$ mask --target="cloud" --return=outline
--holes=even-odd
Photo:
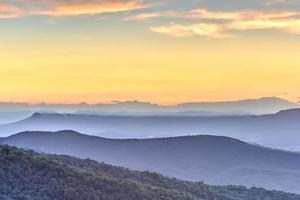
[[[234,32],[238,31],[240,32],[250,30],[277,30],[292,34],[300,34],[300,12],[296,10],[254,10],[232,11],[213,11],[203,8],[195,9],[177,12],[170,10],[166,11],[143,13],[135,15],[125,14],[130,16],[125,20],[133,20],[142,21],[150,19],[170,18],[171,19],[180,19],[182,23],[177,23],[150,27],[151,31],[172,36],[179,37],[200,36],[204,37],[221,39],[234,37]],[[38,0],[0,0],[0,19],[16,18],[23,16],[40,15],[54,17],[64,16],[95,15],[105,13],[112,13],[130,11],[141,9],[153,6],[155,4],[149,4],[150,0]],[[267,4],[289,3],[295,0],[264,0]]]
[[[13,18],[23,16],[39,15],[52,16],[68,16],[89,15],[93,15],[105,13],[111,13],[129,11],[145,8],[151,6],[150,4],[146,4],[141,0],[61,0],[57,1],[43,0],[39,1],[29,0],[21,0],[9,1],[0,1],[0,18]],[[5,2],[5,5],[1,5],[1,2]]]
[[[0,3],[0,19],[6,19],[15,18],[19,16],[20,15],[20,11],[17,7],[8,5],[1,5]]]
[[[161,13],[157,13],[153,12],[155,13],[143,13],[131,16],[125,19],[128,20],[132,20],[143,21],[149,19],[157,18],[165,16]]]
[[[114,1],[110,1],[88,2],[89,1],[81,2],[64,2],[55,6],[52,8],[46,10],[42,10],[34,11],[30,14],[40,15],[55,16],[67,16],[88,15],[92,15],[104,13],[120,12],[141,9],[146,7],[150,5],[147,5],[141,3],[141,2],[137,0],[126,1],[116,0],[112,0]]]
[[[166,26],[151,27],[151,31],[155,32],[169,35],[177,37],[198,36],[203,36],[211,38],[222,39],[232,37],[232,35],[225,33],[224,27],[222,25],[212,24],[199,23],[199,24],[184,25],[178,24],[173,24]]]
[[[291,4],[295,2],[295,0],[265,0],[265,5],[269,5],[268,6],[276,4]]]
[[[191,11],[183,12],[174,12],[170,11],[166,12],[161,12],[143,13],[131,16],[126,19],[131,20],[136,20],[141,21],[149,19],[162,17],[169,18],[177,18],[198,19],[221,20],[231,20],[254,19],[277,19],[284,18],[299,17],[300,13],[295,11],[284,10],[278,11],[279,10],[269,11],[255,11],[251,10],[247,11],[225,12],[211,12],[206,9],[196,9]]]
[[[300,13],[299,12],[291,11],[287,11],[283,10],[279,11],[278,10],[272,11],[255,11],[249,10],[251,11],[230,12],[211,12],[205,9],[197,9],[189,12],[186,17],[197,19],[202,19],[223,20],[255,20],[253,19],[258,20],[277,19],[286,18],[299,17]]]
[[[199,36],[203,36],[211,38],[227,38],[234,37],[232,31],[262,30],[277,30],[293,34],[300,34],[300,14],[295,11],[252,11],[230,12],[211,12],[202,8],[197,10],[193,10],[188,13],[183,17],[187,18],[191,18],[196,20],[200,20],[202,22],[195,22],[191,24],[174,24],[163,26],[154,27],[150,28],[151,31],[178,37]],[[214,20],[208,23],[204,20]]]
[[[290,19],[288,20],[253,20],[239,21],[233,22],[227,25],[227,29],[243,31],[248,30],[261,30],[274,29],[283,31],[288,32],[294,34],[300,34],[300,19]]]
[[[142,13],[135,15],[130,16],[126,18],[126,20],[130,20],[143,21],[150,19],[156,18],[169,17],[167,18],[173,17],[171,18],[177,17],[181,17],[183,16],[179,13],[170,11],[166,11],[164,12],[156,12],[146,13]]]

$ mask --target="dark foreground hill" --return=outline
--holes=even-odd
[[[122,116],[108,116],[86,115],[80,114],[76,115],[66,114],[49,114],[37,113],[26,119],[15,123],[4,125],[0,125],[0,134],[10,135],[25,131],[47,131],[74,130],[80,133],[98,135],[96,136],[111,138],[150,138],[171,137],[185,135],[220,135],[234,138],[253,143],[256,143],[265,146],[300,152],[300,137],[299,133],[300,127],[300,109],[295,109],[280,112],[276,114],[257,116],[230,116],[208,117],[166,116],[148,116],[144,117]]]
[[[88,158],[99,161],[136,170],[144,170],[157,172],[161,174],[186,180],[195,181],[202,181],[216,185],[235,185],[254,186],[285,191],[289,192],[300,193],[300,154],[271,149],[249,144],[238,140],[226,137],[210,136],[191,136],[170,138],[152,139],[134,139],[128,140],[108,139],[92,136],[83,135],[73,131],[61,131],[56,133],[48,132],[25,132],[6,138],[0,140],[4,144],[35,150],[41,152],[56,154],[63,154],[83,158]]]
[[[31,151],[26,151],[6,146],[0,146],[0,199],[11,200],[72,200],[77,199],[100,200],[284,200],[299,200],[300,196],[276,191],[268,191],[256,188],[248,189],[236,186],[218,187],[209,186],[202,183],[196,183],[188,182],[167,178],[157,174],[146,172],[138,172],[95,162],[90,160],[82,160],[66,156],[58,156],[35,153]]]

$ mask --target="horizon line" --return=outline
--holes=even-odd
[[[206,101],[201,100],[197,101],[184,102],[168,104],[156,103],[156,102],[137,100],[114,100],[107,102],[89,103],[85,101],[80,102],[76,103],[56,102],[53,103],[44,101],[45,102],[38,102],[34,103],[17,101],[1,101],[0,99],[0,104],[20,104],[28,106],[43,106],[41,105],[47,106],[66,105],[64,106],[81,105],[93,106],[102,105],[115,105],[125,103],[141,103],[154,105],[159,106],[176,106],[185,104],[202,103],[228,103],[246,101],[251,101],[267,99],[275,99],[282,100],[293,103],[298,104],[300,103],[300,101],[292,101],[288,99],[276,96],[261,96],[263,97],[246,98],[227,100]]]

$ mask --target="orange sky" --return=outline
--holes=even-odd
[[[117,4],[109,4],[104,1],[93,1],[85,5],[69,4],[63,1],[59,4],[43,2],[43,5],[35,5],[34,1],[27,0],[31,6],[10,5],[8,1],[0,7],[0,101],[16,101],[36,103],[40,102],[57,103],[75,103],[84,101],[90,103],[107,102],[115,100],[137,100],[168,104],[191,101],[212,101],[231,100],[269,96],[277,96],[298,102],[300,78],[300,20],[298,11],[287,5],[283,7],[263,7],[259,9],[250,7],[246,9],[234,8],[234,10],[210,9],[210,5],[186,5],[185,9],[179,11],[155,1],[113,1]],[[65,12],[62,8],[68,8]]]

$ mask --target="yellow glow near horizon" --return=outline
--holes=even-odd
[[[183,43],[171,43],[157,41],[151,44],[147,42],[116,46],[105,46],[89,48],[84,46],[75,48],[66,48],[62,52],[58,46],[54,48],[46,43],[40,46],[36,46],[26,52],[21,49],[16,48],[12,51],[5,51],[5,47],[0,47],[2,57],[0,71],[1,76],[0,97],[1,101],[18,101],[35,103],[39,102],[60,103],[75,103],[85,101],[91,103],[106,102],[114,100],[139,100],[167,104],[191,101],[208,101],[229,100],[267,96],[280,96],[293,101],[297,100],[300,70],[299,47],[289,46],[292,44],[265,43],[260,46],[246,42],[236,41],[224,43],[204,41],[201,46]],[[218,44],[212,48],[211,44]]]
[[[0,101],[16,101],[34,103],[44,102],[51,103],[78,103],[84,101],[88,103],[134,100],[146,101],[163,104],[197,101],[217,101],[276,96],[296,102],[300,96],[299,86],[300,82],[300,12],[287,4],[284,8],[272,4],[267,5],[258,2],[247,10],[231,4],[232,9],[223,8],[224,1],[217,5],[208,1],[197,4],[193,1],[182,1],[182,12],[175,9],[171,3],[150,0],[82,1],[43,1],[39,2],[17,0],[13,2],[5,1],[0,4]]]

